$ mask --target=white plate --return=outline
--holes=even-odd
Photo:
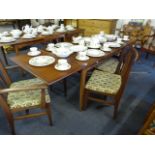
[[[66,30],[57,29],[56,32],[66,32]]]
[[[104,49],[106,48],[102,48],[100,49],[106,52],[109,52],[113,49],[109,48]]]
[[[69,70],[71,67],[71,65],[69,64],[63,68],[60,68],[57,63],[54,67],[56,70],[63,71]]]
[[[109,47],[116,48],[121,47],[121,45],[115,42],[109,42]],[[108,43],[107,42],[107,44],[108,44]]]
[[[123,41],[129,41],[129,39],[123,39]]]
[[[0,42],[5,43],[7,43],[12,42],[17,40],[14,38],[6,39],[6,40],[2,38],[1,37]]]
[[[84,51],[88,49],[87,46],[78,45],[74,45],[70,47],[70,50],[74,52],[77,52]]]
[[[35,36],[33,35],[26,35],[26,34],[22,36],[22,38],[27,39],[35,38]]]
[[[94,49],[89,49],[87,51],[86,50],[87,56],[94,57],[101,57],[105,55],[105,53],[103,51]]]
[[[59,48],[60,47],[69,47],[73,46],[73,44],[66,42],[61,42],[54,45]]]
[[[41,51],[37,51],[33,52],[31,51],[27,53],[29,56],[37,56],[41,54]]]
[[[80,61],[85,61],[89,60],[89,57],[87,56],[83,59],[79,58],[79,56],[76,56],[75,58]]]
[[[93,45],[89,45],[86,47],[91,48],[97,49],[101,47],[101,45],[91,46]]]
[[[55,58],[54,58],[50,56],[39,56],[32,58],[29,60],[29,64],[33,66],[40,67],[48,66],[49,65],[55,62]]]

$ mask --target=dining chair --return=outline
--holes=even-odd
[[[145,120],[144,119],[144,123],[142,127],[138,133],[140,135],[155,135],[155,102],[154,102],[149,111]]]
[[[153,35],[150,35],[144,36],[142,43],[142,46],[141,50],[142,52],[146,52],[146,54],[145,58],[147,59],[149,55],[150,54],[151,54],[155,55],[155,31]]]
[[[135,55],[135,51],[134,51],[132,46],[127,47],[129,48],[124,48],[121,50],[122,54],[121,59],[118,65],[117,70],[115,74],[107,72],[100,71],[98,70],[94,70],[91,75],[87,82],[86,82],[88,71],[91,69],[89,68],[82,73],[82,80],[81,84],[85,84],[82,89],[83,93],[84,91],[83,96],[84,96],[81,102],[80,109],[83,110],[86,108],[88,100],[92,100],[93,101],[102,103],[106,105],[110,105],[114,106],[113,118],[116,118],[120,101],[121,98],[123,94],[129,75],[133,62]],[[98,94],[104,97],[104,99],[102,99],[98,97],[94,97],[94,94]],[[93,93],[93,97],[92,95]]]
[[[44,82],[39,79],[35,78],[16,82],[12,82],[5,67],[4,66],[0,60],[0,105],[4,111],[11,129],[12,134],[16,134],[15,129],[15,120],[19,120],[29,118],[37,117],[47,115],[49,120],[50,125],[52,125],[52,118],[50,104],[50,97],[47,90],[47,86]],[[42,111],[40,112],[34,112],[36,113],[29,111],[32,110],[33,112],[33,109],[39,109]],[[15,114],[22,111],[25,112],[21,115],[15,116]]]
[[[110,58],[106,60],[101,64],[96,67],[96,69],[102,71],[111,73],[115,73],[118,65],[119,63],[119,58],[111,57],[113,58]]]

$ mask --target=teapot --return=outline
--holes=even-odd
[[[28,24],[22,27],[22,31],[25,33],[31,33],[32,29],[32,26],[29,26]]]

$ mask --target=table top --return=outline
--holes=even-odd
[[[0,43],[0,47],[6,45],[12,45],[21,44],[34,41],[38,41],[42,40],[42,41],[46,40],[45,41],[49,39],[52,39],[60,37],[66,35],[70,35],[74,34],[85,31],[82,29],[76,29],[72,31],[60,32],[54,32],[53,34],[49,35],[37,35],[37,37],[33,38],[28,38],[30,39],[24,38],[20,38],[15,41],[6,43]]]
[[[119,48],[114,48],[111,52],[107,52],[103,57],[98,58],[94,58],[90,57],[91,58],[87,61],[79,61],[75,59],[77,53],[74,53],[67,58],[68,62],[71,66],[71,69],[70,69],[66,71],[59,71],[54,68],[59,58],[50,52],[48,52],[44,50],[42,50],[42,54],[40,55],[44,55],[53,56],[56,60],[54,63],[48,66],[44,67],[36,67],[29,65],[29,61],[31,57],[26,54],[22,54],[11,57],[10,59],[19,66],[33,75],[38,78],[44,81],[49,85],[50,85],[67,77],[75,73],[92,66],[96,65],[101,62],[101,61],[110,57],[115,54],[119,53],[120,49],[127,45],[127,44]]]

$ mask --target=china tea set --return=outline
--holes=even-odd
[[[76,29],[71,25],[67,25],[65,28],[64,24],[61,24],[61,26],[56,25],[52,25],[47,27],[42,25],[40,25],[35,28],[34,28],[31,26],[27,24],[26,25],[22,27],[22,30],[16,29],[12,30],[9,32],[6,31],[2,33],[0,33],[0,42],[4,43],[16,41],[17,39],[21,37],[26,39],[35,38],[38,34],[45,35],[50,35],[54,33],[55,31],[60,32],[71,31]]]

